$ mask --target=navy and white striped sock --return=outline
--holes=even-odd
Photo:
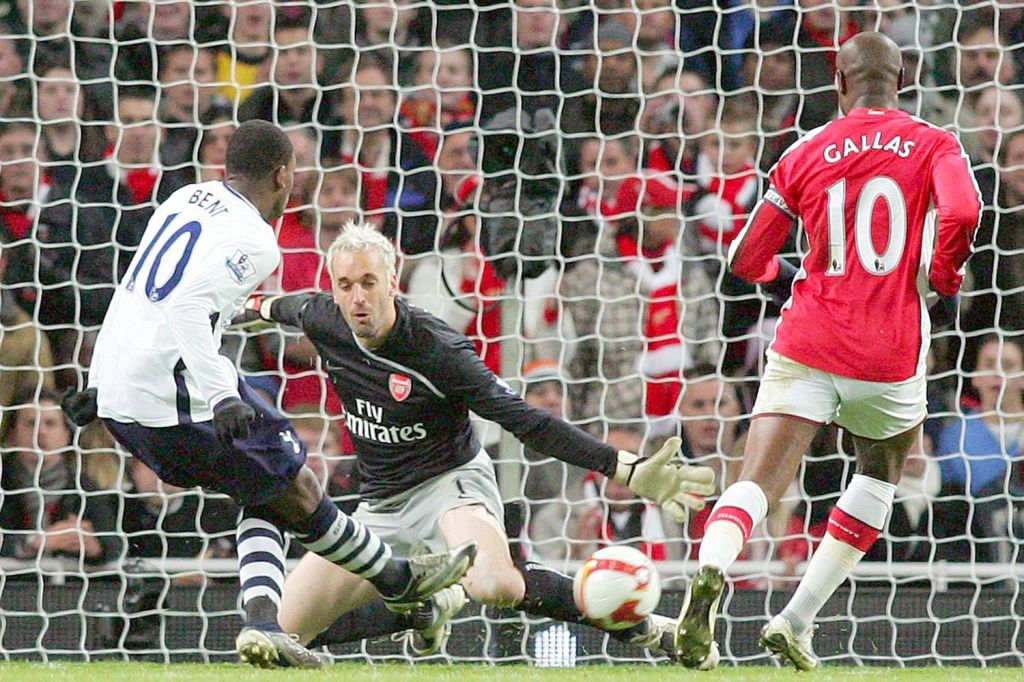
[[[353,573],[370,581],[379,587],[377,577],[393,564],[391,548],[374,533],[360,522],[340,511],[325,494],[316,511],[298,527],[290,529],[307,549]]]
[[[239,578],[241,583],[243,606],[259,597],[268,598],[276,607],[280,606],[284,582],[284,541],[281,531],[274,523],[254,514],[246,507],[236,533],[239,568]]]

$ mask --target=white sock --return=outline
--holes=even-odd
[[[724,571],[734,562],[742,550],[753,528],[762,522],[767,514],[768,504],[766,496],[762,488],[752,481],[740,481],[727,488],[716,504],[705,526],[705,532],[699,550],[699,567],[714,566]]]
[[[829,518],[828,531],[810,561],[807,569],[794,595],[781,614],[792,626],[797,635],[810,628],[819,611],[832,594],[846,579],[877,538],[886,523],[896,491],[896,486],[882,481],[857,474],[841,497]]]

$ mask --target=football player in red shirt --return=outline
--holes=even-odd
[[[771,185],[729,251],[730,269],[746,280],[791,290],[768,360],[753,413],[739,481],[725,491],[709,517],[699,555],[699,570],[691,584],[677,628],[675,647],[687,666],[709,668],[718,661],[713,631],[726,570],[734,562],[752,530],[793,480],[803,455],[820,426],[833,421],[851,433],[856,443],[856,473],[829,518],[828,530],[788,606],[762,630],[762,644],[804,671],[819,665],[811,647],[812,623],[821,607],[873,543],[886,523],[904,460],[926,415],[925,360],[929,345],[929,315],[924,303],[926,283],[941,299],[931,310],[955,316],[955,299],[980,215],[980,198],[967,158],[956,136],[898,110],[896,97],[903,80],[900,51],[888,37],[873,32],[858,34],[839,49],[836,80],[843,117],[805,135],[784,154],[770,173]],[[799,274],[776,255],[799,218],[811,244]]]

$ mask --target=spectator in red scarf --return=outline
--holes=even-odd
[[[646,175],[629,179],[621,185],[616,209],[621,212],[604,225],[595,254],[579,263],[561,285],[562,298],[573,319],[578,338],[576,355],[571,365],[578,420],[608,420],[619,424],[652,419],[655,431],[675,410],[683,371],[694,362],[718,360],[718,306],[712,282],[703,268],[687,257],[695,255],[681,238],[681,204],[685,197],[684,189],[668,176]]]
[[[704,262],[710,276],[718,282],[719,290],[724,294],[722,329],[727,345],[723,369],[731,372],[745,365],[749,345],[759,343],[758,334],[751,332],[751,326],[759,319],[778,316],[778,306],[770,302],[766,312],[755,287],[723,268],[729,246],[743,228],[749,213],[760,194],[760,181],[755,163],[759,142],[757,131],[757,103],[743,95],[735,95],[723,102],[717,130],[703,137],[700,144],[701,153],[698,159],[698,184],[700,188],[691,210],[699,241],[699,253],[710,255]]]
[[[155,122],[155,91],[144,86],[121,88],[118,92],[116,121],[106,127],[108,147],[105,153],[107,171],[116,182],[123,182],[130,190],[134,203],[151,202],[155,197],[155,190],[161,174],[158,152],[161,134]]]
[[[396,128],[397,96],[389,64],[373,57],[362,56],[352,76],[352,85],[341,92],[341,117],[349,127],[344,132],[340,155],[344,162],[354,164],[361,172],[361,208],[366,219],[380,226],[384,234],[395,241],[403,255],[414,255],[434,250],[439,223],[438,214],[438,179],[430,160],[416,141]]]
[[[505,285],[477,247],[476,233],[479,221],[471,209],[479,184],[475,161],[468,153],[468,143],[473,131],[458,126],[445,134],[440,151],[438,169],[442,184],[442,212],[445,222],[439,254],[426,253],[407,259],[404,269],[412,268],[407,281],[405,299],[433,313],[474,341],[478,352],[490,370],[501,376],[501,355],[498,340],[501,334],[501,316],[499,299]]]
[[[33,216],[37,209],[34,204],[43,203],[49,184],[37,152],[39,126],[31,121],[13,121],[4,123],[0,129],[0,219],[13,241],[28,239],[32,228]]]
[[[322,173],[316,172],[306,176],[293,203],[295,209],[290,219],[283,220],[278,238],[282,254],[281,265],[277,273],[277,284],[283,293],[330,290],[330,278],[324,256],[329,246],[347,221],[358,219],[358,172],[352,166],[334,166],[328,161]],[[316,405],[318,412],[339,415],[342,408],[333,388],[325,380],[319,364],[320,360],[311,342],[303,336],[269,334],[262,337],[266,367],[280,367],[283,373],[282,406],[289,412],[299,410],[301,406]]]
[[[38,294],[34,271],[37,260],[37,248],[32,241],[34,221],[50,190],[50,183],[40,163],[37,151],[39,128],[35,123],[27,121],[11,121],[0,126],[0,221],[7,236],[4,253],[7,266],[4,275],[4,292],[8,295],[4,303],[14,301],[30,319],[34,312]]]
[[[758,150],[756,107],[745,98],[737,97],[724,102],[721,108],[721,118],[715,131],[701,138],[698,162],[698,184],[704,195],[696,201],[693,212],[700,235],[700,248],[702,253],[724,258],[731,243],[745,224],[749,212],[759,195],[759,180],[754,161]],[[709,127],[715,124],[709,119]]]
[[[713,121],[716,104],[714,90],[698,72],[671,64],[658,78],[651,89],[645,93],[645,103],[638,122],[644,141],[643,168],[661,172],[677,171],[686,176],[694,176],[696,172],[697,142],[708,130],[709,121]]]
[[[441,43],[436,50],[425,49],[419,53],[418,64],[414,80],[414,89],[403,99],[400,109],[403,127],[414,140],[419,143],[428,158],[435,159],[438,149],[440,131],[452,125],[473,123],[476,109],[475,96],[473,90],[473,55],[469,49]]]

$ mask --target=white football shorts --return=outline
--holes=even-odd
[[[395,556],[405,557],[424,548],[431,553],[444,552],[448,549],[440,529],[441,518],[449,511],[459,507],[477,504],[482,505],[503,526],[503,508],[492,461],[482,448],[473,460],[424,482],[408,490],[384,499],[362,501],[353,515],[392,547]]]
[[[793,416],[821,424],[834,422],[854,435],[869,439],[882,440],[901,434],[921,424],[927,415],[926,392],[926,380],[924,372],[901,382],[889,383],[858,380],[829,373],[807,366],[770,350],[766,353],[768,359],[751,416],[776,414]]]

